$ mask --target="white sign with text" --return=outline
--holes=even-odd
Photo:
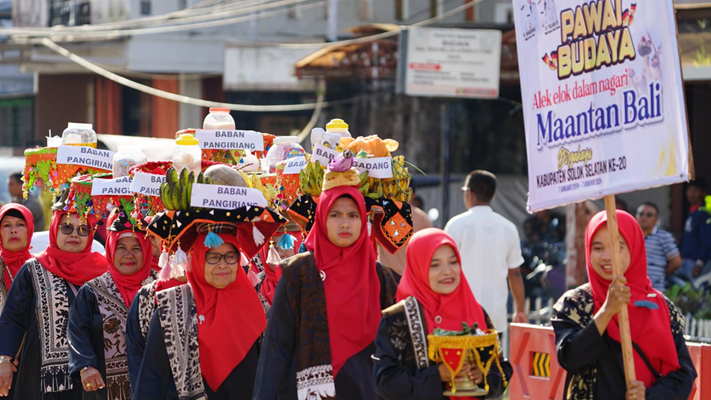
[[[284,174],[299,174],[301,170],[305,167],[306,163],[307,163],[305,157],[294,157],[286,160],[286,164],[284,170]]]
[[[165,182],[165,175],[152,174],[138,171],[135,175],[130,188],[131,192],[151,196],[159,197],[161,184]]]
[[[132,178],[129,176],[112,179],[94,179],[92,183],[92,189],[91,196],[129,196],[132,194],[131,190]]]
[[[58,147],[57,156],[57,164],[70,164],[91,167],[111,171],[112,169],[114,152],[107,150],[100,150],[85,146],[71,146],[63,145]]]
[[[313,150],[313,153],[310,161],[314,162],[319,161],[322,166],[327,166],[330,162],[332,160],[340,154],[342,154],[337,151],[320,145],[316,145]]]
[[[261,191],[252,188],[231,186],[204,184],[199,184],[195,183],[192,189],[191,206],[201,208],[212,208],[230,210],[248,206],[256,206],[267,207],[267,202]]]
[[[261,133],[254,131],[230,130],[208,130],[198,129],[195,136],[198,140],[201,149],[239,150],[264,151],[264,141]]]
[[[373,178],[382,179],[393,178],[392,167],[392,157],[380,157],[378,158],[367,158],[369,159],[354,158],[353,166],[361,173],[366,170],[369,172],[368,176]]]

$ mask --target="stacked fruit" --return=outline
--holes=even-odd
[[[300,185],[299,189],[302,194],[314,197],[320,196],[322,190],[324,175],[324,166],[323,168],[318,160],[314,163],[309,161],[306,165],[300,172]]]
[[[166,172],[166,182],[161,184],[160,191],[160,197],[167,210],[186,210],[190,208],[190,203],[192,192],[193,183],[196,181],[194,173],[183,167],[179,175],[175,168],[171,166]],[[210,178],[205,176],[201,171],[197,178],[197,183],[211,183]]]
[[[410,186],[411,176],[405,164],[404,156],[400,155],[392,159],[392,164],[393,178],[381,179],[383,197],[402,202],[409,202],[414,190]]]

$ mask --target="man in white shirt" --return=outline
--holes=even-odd
[[[489,204],[493,200],[496,189],[496,176],[485,170],[475,170],[468,175],[462,188],[465,205],[469,210],[454,217],[446,224],[445,231],[455,240],[461,256],[463,272],[477,300],[489,314],[498,332],[507,331],[507,306],[508,292],[506,285],[507,277],[515,305],[516,311],[512,322],[528,322],[524,309],[524,287],[519,267],[525,261],[521,255],[519,234],[514,224],[492,210]]]

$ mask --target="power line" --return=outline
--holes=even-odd
[[[41,44],[87,69],[97,74],[120,84],[151,95],[178,102],[203,107],[227,108],[231,110],[249,112],[286,112],[310,110],[342,103],[345,101],[322,102],[286,105],[252,105],[217,102],[189,97],[157,89],[128,79],[112,72],[73,53],[47,38],[33,40],[30,42]],[[453,15],[486,0],[475,0],[440,15],[411,25],[409,27],[425,26]],[[342,45],[368,42],[377,40],[385,34],[389,37],[397,34],[408,26],[393,31],[367,37],[324,44],[327,46]],[[345,102],[351,102],[347,98]]]
[[[261,41],[257,42],[243,41],[238,42],[256,44],[270,47],[297,49],[320,48],[339,46],[343,46],[370,42],[388,38],[399,35],[402,30],[411,27],[423,27],[450,17],[477,5],[490,0],[476,0],[455,8],[438,16],[414,23],[410,25],[403,25],[394,30],[364,37],[324,43],[295,43],[265,42]],[[237,41],[235,39],[230,40]]]
[[[193,29],[201,29],[222,26],[264,18],[288,11],[285,6],[295,5],[308,2],[313,0],[282,0],[263,5],[251,6],[233,11],[221,12],[210,12],[202,16],[191,17],[170,21],[179,23],[165,26],[142,28],[115,29],[107,30],[101,25],[86,25],[78,27],[26,28],[0,28],[0,34],[29,37],[47,37],[56,40],[64,40],[101,39],[105,40],[131,36],[168,33]],[[324,5],[326,1],[322,0],[314,3],[302,6]],[[242,15],[237,17],[227,18],[235,15]],[[273,9],[278,10],[267,11]]]

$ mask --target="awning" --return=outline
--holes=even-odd
[[[395,79],[396,75],[398,55],[398,35],[389,38],[356,44],[327,46],[312,53],[295,63],[296,75],[300,78],[324,77],[328,80],[343,80],[354,81],[384,79]],[[518,83],[518,67],[515,32],[510,25],[490,25],[485,26],[486,29],[503,29],[502,42],[501,69],[501,82],[506,83]],[[400,29],[398,25],[390,24],[370,24],[347,29],[357,35],[368,36]],[[458,25],[452,27],[462,28],[475,27],[469,24],[465,27]]]
[[[396,34],[390,38],[349,45],[333,45],[322,48],[297,61],[294,65],[296,74],[298,78],[315,77],[324,77],[330,80],[394,79],[396,73],[398,41]],[[389,24],[371,24],[347,29],[358,37],[367,36],[400,29],[397,25]]]

